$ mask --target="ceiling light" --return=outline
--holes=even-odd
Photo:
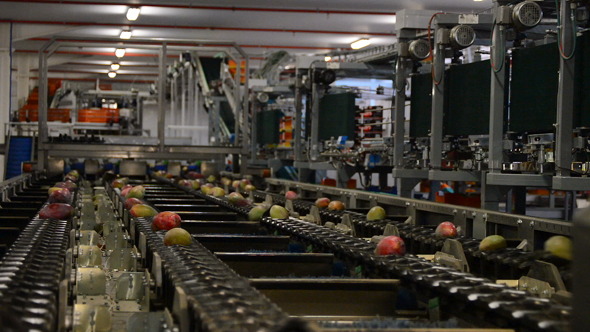
[[[109,71],[111,72],[108,72],[108,77],[111,78],[115,78],[117,75],[117,73],[113,71]]]
[[[121,58],[125,55],[126,51],[124,48],[119,48],[115,50],[115,53],[116,57]]]
[[[484,1],[482,0],[474,0],[472,1],[479,2]]]
[[[132,31],[130,30],[122,30],[120,34],[120,38],[123,39],[130,39],[132,35]]]
[[[110,66],[111,70],[115,71],[119,69],[120,68],[120,64],[118,63],[112,63]]]
[[[325,62],[328,62],[332,60],[332,57],[330,56],[325,56],[324,59]]]
[[[141,9],[140,7],[130,7],[127,12],[126,16],[129,21],[134,21],[138,19]]]
[[[371,43],[370,39],[364,38],[362,39],[360,39],[351,43],[350,45],[352,49],[360,49],[367,46],[371,44]]]

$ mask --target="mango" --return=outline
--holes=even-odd
[[[179,245],[186,246],[192,244],[192,238],[190,234],[185,230],[181,228],[172,228],[165,233],[164,239],[164,243],[166,246],[175,245]]]
[[[570,238],[561,235],[557,235],[549,238],[544,244],[544,250],[545,250],[558,257],[569,260],[572,260],[573,252],[573,244]]]
[[[287,209],[279,205],[273,205],[270,209],[270,217],[274,219],[286,219],[289,217],[289,213]]]
[[[368,221],[382,220],[386,218],[386,214],[385,209],[379,206],[373,206],[369,211],[366,216]]]
[[[265,207],[261,206],[256,206],[249,211],[248,216],[248,220],[251,221],[257,221],[261,220],[264,214],[267,210]]]
[[[156,216],[158,212],[152,207],[148,205],[144,204],[135,204],[130,210],[130,214],[134,217],[151,217]]]
[[[506,248],[507,244],[505,238],[499,235],[492,235],[483,239],[480,244],[479,249],[482,251],[492,251]]]
[[[129,198],[136,198],[141,199],[144,197],[145,193],[145,187],[141,185],[139,185],[130,189],[126,196],[124,197]]]

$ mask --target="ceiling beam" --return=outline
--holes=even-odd
[[[124,83],[149,84],[154,83],[155,83],[155,80],[137,80],[119,79],[101,78],[100,81],[103,82]],[[96,78],[75,78],[69,77],[71,78],[63,78],[64,80],[73,81],[81,81],[96,82]],[[31,77],[28,79],[33,80],[38,80],[38,77]]]
[[[236,45],[242,48],[255,48],[278,49],[291,49],[314,50],[350,50],[350,48],[327,47],[319,46],[286,45],[253,45],[247,44],[245,45]],[[104,41],[98,41],[79,39],[70,39],[58,38],[54,40],[57,42],[100,43],[104,43]],[[199,47],[230,47],[230,44],[226,45],[217,45],[199,44]],[[123,42],[126,44],[133,44],[135,43],[144,45],[149,43],[140,41],[127,40]],[[31,41],[47,41],[52,40],[49,38],[32,38]],[[169,46],[183,46],[187,44],[177,44],[173,42],[170,42],[166,44]],[[133,46],[129,46],[125,45],[120,47],[128,47],[133,48]],[[161,43],[155,43],[154,41],[153,45],[158,45]],[[114,47],[118,46],[116,43],[112,45]],[[107,55],[113,55],[112,53]],[[100,54],[94,54],[97,55],[102,55]]]
[[[240,31],[263,32],[289,33],[294,34],[298,33],[305,34],[328,34],[332,35],[336,34],[343,35],[356,35],[379,36],[395,36],[395,33],[383,32],[344,31],[326,30],[285,29],[269,28],[226,27],[202,26],[191,26],[169,25],[151,24],[107,23],[85,22],[63,21],[20,20],[16,20],[2,19],[0,23],[31,24],[54,25],[71,25],[81,27],[90,26],[128,28],[147,28],[170,29],[206,30],[211,31],[219,30],[220,31]]]
[[[243,7],[211,6],[185,5],[157,4],[143,4],[135,2],[125,1],[109,2],[87,1],[49,0],[28,0],[24,1],[20,0],[0,0],[0,2],[37,3],[68,5],[82,5],[86,6],[95,5],[105,5],[109,6],[116,5],[124,5],[136,7],[150,7],[192,10],[207,10],[230,11],[234,12],[239,11],[266,12],[298,13],[303,14],[343,15],[385,15],[392,16],[397,14],[395,12],[381,11],[334,10],[318,9],[275,8],[247,7]]]

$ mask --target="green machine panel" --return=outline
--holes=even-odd
[[[222,101],[220,104],[220,108],[219,113],[222,120],[223,120],[227,127],[230,132],[231,133],[235,133],[235,118],[230,104],[226,101]]]
[[[491,70],[490,61],[479,61],[473,63],[451,66],[445,73],[445,92],[444,125],[443,134],[456,136],[477,135],[489,134],[490,92]]]
[[[330,94],[324,95],[320,102],[319,109],[319,140],[328,140],[332,137],[336,138],[339,136],[348,136],[349,141],[355,138],[355,94],[351,93],[340,93],[338,94]]]
[[[581,36],[577,40],[575,81],[574,102],[575,111],[574,116],[574,127],[590,127],[590,32],[586,32]]]
[[[430,73],[425,74],[416,74],[411,77],[411,91],[410,122],[410,137],[427,137],[431,128],[432,98],[432,78]]]
[[[512,74],[510,94],[510,115],[509,130],[519,132],[550,132],[554,130],[553,124],[556,120],[556,112],[558,81],[559,59],[558,49],[556,42],[544,45],[522,49],[514,49],[512,59]]]
[[[279,131],[280,121],[283,115],[280,111],[273,110],[271,111],[264,111],[256,113],[257,123],[257,143],[260,145],[275,144],[279,144],[280,135]]]
[[[218,58],[204,57],[199,57],[200,62],[202,67],[205,74],[206,81],[208,82],[211,88],[211,81],[217,80],[220,78],[221,70],[221,65],[222,59]]]

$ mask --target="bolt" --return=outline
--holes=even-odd
[[[534,221],[531,221],[529,224],[529,225],[532,229],[535,225]]]
[[[517,222],[518,225],[520,225],[524,222],[520,219],[518,219]]]

